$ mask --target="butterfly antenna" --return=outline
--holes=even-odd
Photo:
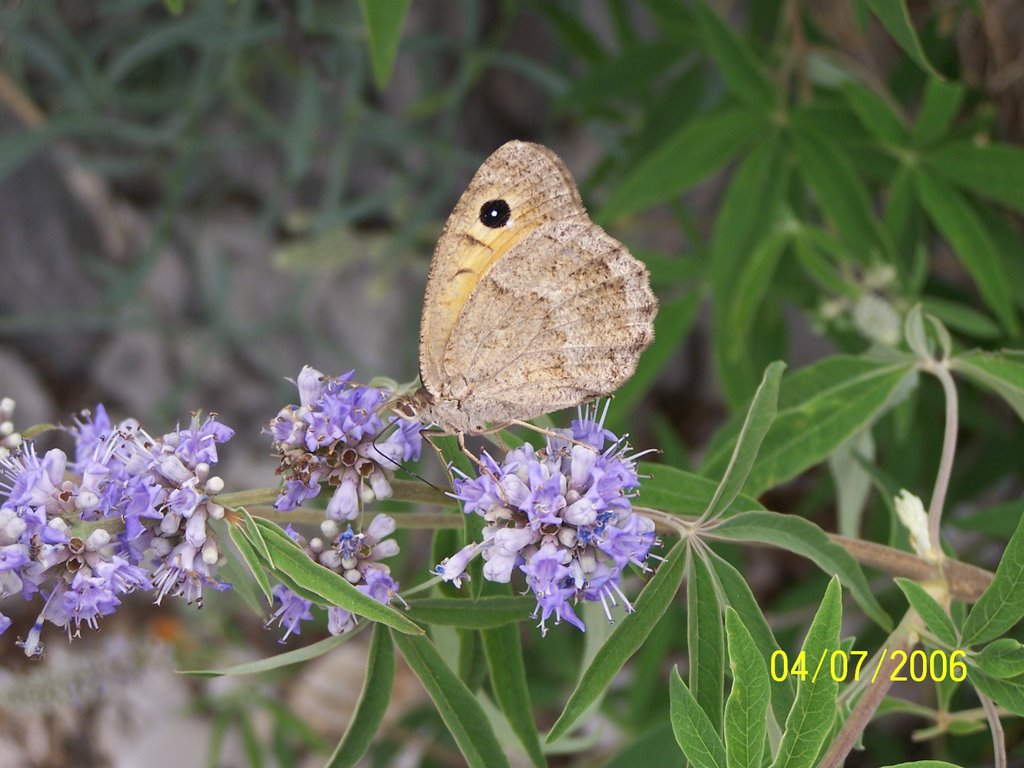
[[[381,458],[386,466],[392,467],[397,471],[401,471],[414,478],[421,481],[440,493],[447,493],[441,488],[440,488],[425,478],[402,464],[396,461],[379,449],[376,441],[385,435],[392,425],[388,425],[388,427],[379,434],[377,436],[371,444],[373,449]]]

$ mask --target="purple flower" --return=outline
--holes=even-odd
[[[378,415],[392,394],[389,390],[352,384],[354,370],[333,379],[306,365],[297,377],[300,404],[285,406],[267,428],[280,461],[278,471],[284,478],[284,488],[274,505],[279,511],[291,510],[319,494],[322,482],[336,487],[327,506],[327,517],[338,521],[355,519],[362,505],[374,499],[390,498],[393,472],[400,462],[418,459],[422,441],[418,424],[390,416],[386,422]]]
[[[289,526],[285,531],[316,562],[340,575],[361,592],[386,605],[394,598],[401,599],[398,593],[399,585],[390,574],[389,568],[381,560],[396,555],[399,550],[397,542],[388,538],[396,528],[395,521],[387,515],[376,515],[363,531],[356,531],[349,525],[341,532],[336,521],[327,518],[321,525],[321,531],[329,543],[318,537],[308,541]],[[277,618],[279,626],[287,629],[282,642],[291,634],[299,634],[298,622],[311,619],[311,603],[296,595],[281,584],[273,589],[274,595],[283,605],[272,615],[268,626]],[[327,608],[329,633],[339,635],[354,628],[358,617],[343,608],[332,606]]]
[[[78,635],[82,625],[96,629],[100,618],[115,611],[123,595],[138,590],[155,589],[157,602],[170,593],[201,603],[203,586],[226,587],[215,575],[221,552],[207,521],[224,517],[224,509],[214,500],[225,484],[210,471],[218,458],[217,445],[232,437],[233,431],[211,417],[193,416],[189,425],[154,439],[134,419],[113,423],[102,405],[83,413],[67,431],[75,438],[74,462],[61,450],[50,450],[40,459],[30,441],[0,459],[0,599],[17,594],[28,600],[39,594],[46,600],[22,646],[29,656],[42,653],[41,632],[47,622],[66,628],[69,637]],[[153,568],[152,577],[143,565]]]
[[[436,574],[460,586],[469,560],[479,552],[484,559],[483,577],[496,582],[509,582],[517,569],[522,572],[536,600],[541,630],[546,633],[548,619],[569,622],[583,631],[584,626],[572,607],[577,600],[601,601],[610,622],[610,607],[622,603],[628,612],[633,608],[619,588],[623,570],[631,563],[646,572],[649,551],[656,542],[653,522],[633,512],[631,501],[639,485],[636,466],[637,455],[628,455],[628,444],[603,427],[607,406],[598,418],[595,410],[582,411],[562,437],[549,437],[546,446],[537,452],[527,445],[509,452],[500,464],[485,453],[481,458],[485,468],[475,479],[461,474],[455,481],[452,496],[463,501],[464,512],[478,514],[486,520],[481,544],[471,544],[433,569]]]
[[[283,585],[279,584],[272,587],[272,594],[275,600],[281,603],[280,607],[273,613],[267,624],[268,628],[276,619],[279,626],[287,630],[278,642],[284,643],[291,634],[301,634],[301,622],[314,619],[311,609],[311,602],[299,596]]]

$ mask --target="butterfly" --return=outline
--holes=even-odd
[[[446,222],[430,264],[422,312],[419,345],[420,389],[396,399],[392,407],[404,417],[432,424],[458,438],[517,423],[613,393],[634,373],[640,356],[654,338],[653,322],[658,307],[645,265],[589,218],[570,171],[551,149],[535,144],[512,140],[499,148],[480,166]]]

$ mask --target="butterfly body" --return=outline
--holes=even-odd
[[[457,434],[480,433],[488,426],[526,420],[613,392],[633,374],[640,354],[651,343],[657,302],[649,286],[647,269],[628,250],[589,219],[569,170],[553,152],[539,145],[509,141],[488,158],[475,175],[447,221],[430,267],[421,321],[420,350],[421,389],[395,402],[398,412]]]

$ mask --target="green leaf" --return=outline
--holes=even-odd
[[[915,187],[922,205],[936,228],[950,244],[975,282],[982,296],[1007,330],[1016,334],[1017,324],[1009,282],[996,244],[971,206],[953,187],[933,176],[918,171],[914,176]]]
[[[307,661],[318,657],[346,642],[355,635],[351,633],[346,633],[340,636],[331,636],[313,644],[287,652],[253,662],[248,662],[217,670],[181,670],[178,674],[208,678],[226,676],[248,675],[278,669],[295,664]]]
[[[409,614],[412,619],[430,625],[439,625],[473,629],[488,629],[526,620],[536,605],[524,597],[514,596],[486,596],[488,597],[454,599],[448,598],[430,598],[409,600]]]
[[[164,0],[165,8],[173,15],[181,15],[184,9],[184,0]]]
[[[670,716],[673,730],[676,740],[690,764],[696,768],[727,768],[725,748],[719,736],[706,714],[680,677],[677,667],[674,667],[670,677]]]
[[[967,678],[977,690],[989,697],[992,701],[1016,715],[1024,717],[1024,675],[1020,675],[1010,678],[999,678],[988,675],[976,667],[971,667]]]
[[[896,576],[895,581],[907,598],[908,602],[921,617],[926,625],[941,643],[948,649],[953,649],[957,648],[956,629],[952,620],[942,608],[926,590],[914,581]]]
[[[780,381],[786,366],[782,361],[776,361],[769,365],[753,398],[728,465],[705,514],[707,520],[717,519],[733,502],[739,494],[753,466],[763,440],[776,416]]]
[[[422,634],[423,629],[393,608],[383,605],[357,589],[340,575],[316,563],[274,524],[260,518],[255,518],[271,552],[275,566],[275,571],[286,576],[299,587],[318,596],[324,605],[340,607],[365,618],[383,623],[403,633]]]
[[[750,47],[734,33],[718,14],[711,10],[703,0],[694,3],[694,12],[698,23],[702,45],[714,60],[731,92],[749,106],[763,112],[767,112],[774,108],[777,98],[774,88],[762,70]]]
[[[546,738],[549,743],[564,735],[580,716],[604,691],[625,663],[644,642],[672,601],[682,581],[686,559],[684,542],[677,542],[638,597],[634,612],[626,616],[616,627],[604,645],[600,648],[567,702],[563,711]]]
[[[751,511],[738,514],[722,520],[707,534],[722,539],[767,544],[785,549],[807,558],[819,566],[827,574],[836,574],[868,616],[886,629],[891,628],[891,619],[877,602],[857,561],[841,546],[832,542],[826,534],[815,524],[799,516],[770,512]]]
[[[963,768],[948,762],[936,760],[922,760],[920,761],[907,762],[885,766],[885,768]]]
[[[240,555],[269,603],[273,603],[273,598],[270,583],[259,557],[253,546],[245,534],[238,526],[228,524],[228,533],[232,542],[238,550]]]
[[[710,560],[727,601],[729,607],[735,611],[754,640],[755,646],[760,652],[765,665],[770,664],[772,653],[781,649],[748,584],[741,573],[726,560],[711,551]],[[772,683],[771,706],[778,722],[783,722],[793,702],[794,691],[791,679],[787,678],[783,681]]]
[[[328,768],[346,768],[356,765],[369,748],[373,738],[382,722],[390,700],[396,669],[393,643],[389,632],[382,625],[376,625],[368,654],[366,674],[358,702],[344,735],[327,764]]]
[[[867,130],[882,143],[897,146],[905,145],[907,138],[907,132],[902,117],[890,102],[877,92],[855,81],[850,80],[842,84],[842,91],[857,117]]]
[[[947,180],[984,198],[1020,211],[1024,211],[1024,190],[1019,180],[1024,176],[1024,149],[1006,144],[994,144],[980,145],[970,142],[955,142],[946,144],[925,155],[924,160],[930,171],[943,177]]]
[[[653,385],[658,376],[669,363],[676,359],[685,338],[692,326],[701,300],[701,293],[695,289],[684,295],[662,302],[654,322],[654,340],[645,352],[635,374],[616,392],[607,425],[617,435],[626,431],[627,418]]]
[[[398,51],[402,28],[411,0],[360,0],[360,6],[368,31],[370,57],[376,85],[382,89],[387,86],[390,81]]]
[[[854,358],[827,358],[784,380],[781,388],[778,413],[762,445],[744,488],[749,495],[756,495],[787,481],[824,460],[841,445],[876,419],[903,383],[915,374],[910,363],[882,363]],[[702,473],[714,476],[724,470],[729,442],[739,431],[738,425],[733,424],[711,443]]]
[[[694,186],[724,165],[764,128],[763,120],[743,109],[733,108],[695,118],[656,147],[636,164],[613,191],[595,219],[605,222],[648,208],[676,197]]]
[[[820,606],[812,622],[802,647],[806,659],[807,677],[797,682],[797,691],[772,768],[811,768],[832,726],[836,713],[838,682],[834,680],[827,665],[826,655],[838,649],[842,607],[841,593],[837,579],[832,578]]]
[[[995,578],[971,609],[964,623],[961,642],[964,648],[995,639],[1017,624],[1024,615],[1024,515],[1022,515],[1015,531],[1005,549],[995,572]]]
[[[988,644],[973,656],[972,663],[987,675],[997,678],[1007,678],[1016,677],[1024,673],[1024,646],[1016,639],[1005,637],[996,640]]]
[[[713,580],[706,564],[701,557],[695,555],[690,560],[687,588],[687,646],[689,653],[689,684],[690,692],[704,710],[713,729],[717,731],[721,729],[724,677],[724,640],[722,615]]]
[[[403,657],[432,700],[469,766],[484,768],[510,765],[486,715],[471,692],[446,663],[429,638],[392,632],[393,639]]]
[[[871,255],[893,257],[895,249],[875,215],[868,191],[852,163],[833,143],[807,131],[792,131],[790,135],[800,172],[814,191],[823,210],[834,223],[850,249],[850,256],[858,262],[870,262]]]
[[[757,372],[751,359],[749,331],[769,284],[788,232],[775,232],[782,217],[782,201],[789,174],[785,154],[777,131],[770,131],[743,160],[730,181],[716,218],[713,236],[711,274],[714,345],[713,349],[722,387],[731,408],[736,409],[748,400],[757,383]]]
[[[905,0],[866,0],[873,13],[877,16],[889,33],[907,54],[926,74],[942,79],[942,75],[937,72],[928,60],[924,52],[916,32],[912,24]]]
[[[667,718],[662,723],[659,717],[659,724],[654,726],[642,733],[631,742],[626,745],[600,768],[634,768],[645,765],[657,766],[664,764],[666,755],[675,754],[677,745],[671,725]]]
[[[1000,353],[972,350],[957,356],[951,361],[952,368],[985,387],[989,388],[1001,395],[1019,416],[1024,421],[1024,355],[1016,351],[1007,351]]]
[[[861,534],[861,523],[865,505],[870,494],[872,479],[861,463],[864,459],[871,461],[875,458],[875,444],[870,427],[857,433],[835,450],[828,460],[828,465],[831,477],[836,490],[836,513],[838,534],[856,538]]]
[[[639,474],[647,478],[641,485],[639,497],[641,505],[680,515],[698,516],[707,509],[717,489],[718,484],[710,479],[666,465],[641,462],[638,467]],[[743,510],[763,509],[760,503],[752,497],[741,494],[728,508],[727,514]]]
[[[766,736],[766,725],[771,694],[770,682],[765,661],[743,620],[733,608],[727,607],[726,612],[726,629],[728,641],[729,662],[733,680],[732,688],[725,706],[724,738],[726,747],[728,768],[762,768]]]
[[[912,134],[915,144],[923,146],[942,138],[948,133],[954,119],[959,111],[966,93],[964,87],[957,83],[934,78],[929,78],[921,105],[918,112]]]
[[[524,664],[518,626],[510,624],[481,632],[494,696],[533,764],[541,768],[546,764],[533,715],[527,683],[527,672]]]
[[[679,60],[680,54],[679,46],[675,42],[661,40],[632,44],[614,58],[603,60],[594,64],[585,75],[574,80],[572,86],[563,96],[563,104],[579,109],[594,109],[605,110],[618,99],[626,99],[633,101],[646,98],[646,91],[651,81],[659,77],[668,66]]]
[[[983,339],[991,339],[998,338],[1001,334],[1000,328],[989,316],[966,304],[936,297],[921,297],[926,311],[934,315],[952,329],[973,337]]]

